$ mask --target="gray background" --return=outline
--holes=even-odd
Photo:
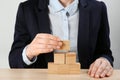
[[[11,45],[13,41],[14,26],[15,22],[16,14],[18,7],[19,3],[23,1],[26,1],[24,0],[0,0],[0,68],[9,68],[8,61],[8,54],[10,50]],[[110,26],[110,29],[111,47],[115,60],[114,62],[114,66],[116,69],[120,69],[120,11],[119,7],[120,3],[120,0],[100,0],[103,1],[106,3],[108,10],[108,14]]]

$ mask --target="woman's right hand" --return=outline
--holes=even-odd
[[[34,57],[39,55],[40,54],[48,53],[53,51],[55,49],[61,49],[59,48],[63,45],[62,44],[61,40],[57,37],[50,34],[38,33],[40,34],[37,34],[31,43],[27,46],[26,53],[27,56],[30,60]]]

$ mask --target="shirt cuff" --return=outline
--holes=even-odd
[[[34,57],[31,62],[30,60],[29,60],[26,54],[26,50],[27,46],[23,49],[22,56],[23,60],[25,64],[30,65],[36,62],[37,58],[38,57]]]

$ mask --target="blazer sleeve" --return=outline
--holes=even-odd
[[[95,54],[96,55],[95,58],[96,59],[100,57],[105,57],[107,60],[108,58],[108,60],[111,64],[113,67],[113,61],[114,61],[111,50],[110,49],[110,43],[109,32],[110,32],[109,28],[109,24],[108,20],[107,11],[106,5],[102,2],[101,3],[102,6],[101,11],[101,23],[98,36],[96,49]]]
[[[24,12],[22,2],[19,6],[16,18],[15,30],[14,35],[14,41],[12,45],[11,50],[9,54],[9,64],[11,68],[22,68],[26,66],[24,62],[23,61],[22,56],[22,52],[25,46],[31,42],[29,42],[30,40],[30,36],[29,38],[28,32],[25,26],[26,26],[24,16]]]

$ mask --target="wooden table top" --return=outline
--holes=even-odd
[[[0,80],[120,80],[120,70],[114,70],[113,75],[110,77],[105,78],[101,79],[95,79],[90,77],[87,73],[88,70],[86,70],[82,69],[80,74],[49,74],[47,73],[47,69],[0,69]]]

